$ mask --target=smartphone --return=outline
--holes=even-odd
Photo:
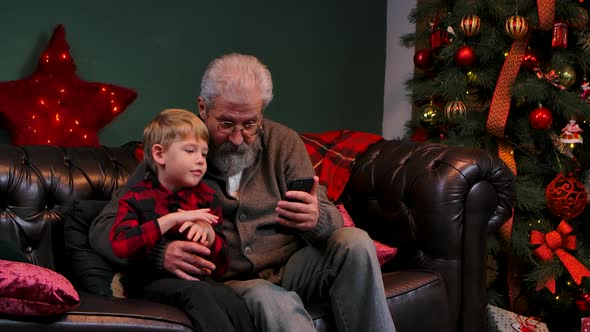
[[[309,193],[311,190],[313,186],[314,182],[314,178],[312,177],[307,177],[305,178],[299,178],[292,180],[288,183],[288,190],[291,191],[291,190],[296,191],[304,191]]]
[[[307,177],[305,178],[297,178],[293,180],[291,180],[288,184],[288,191],[299,191],[310,192],[314,184],[314,178],[312,177]],[[287,199],[287,200],[292,201],[291,199]]]

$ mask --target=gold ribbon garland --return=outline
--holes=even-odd
[[[517,174],[516,162],[513,155],[511,146],[505,139],[504,131],[510,110],[511,90],[521,65],[530,38],[531,32],[529,31],[526,36],[513,42],[511,49],[503,65],[496,85],[491,104],[486,125],[488,132],[496,137],[498,142],[498,152],[499,156],[509,167],[516,176]],[[552,28],[555,15],[555,0],[537,0],[537,7],[539,18],[539,29],[544,30],[548,30]],[[520,280],[515,272],[516,267],[516,263],[509,253],[508,261],[508,277],[509,299],[512,308],[522,312],[523,308],[515,308],[517,299],[520,294]],[[500,229],[501,238],[510,245],[512,233],[513,216]]]

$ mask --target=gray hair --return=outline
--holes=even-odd
[[[266,66],[257,58],[251,55],[247,55],[235,53],[231,53],[215,59],[209,64],[204,73],[201,82],[201,90],[200,95],[204,100],[207,106],[211,106],[212,101],[216,97],[221,96],[229,102],[240,104],[247,102],[245,93],[255,90],[259,90],[261,94],[263,102],[263,108],[264,110],[273,98],[273,85],[270,72]]]

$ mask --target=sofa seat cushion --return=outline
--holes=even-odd
[[[449,321],[450,314],[448,304],[449,303],[446,283],[440,274],[430,271],[409,270],[405,271],[385,273],[383,276],[388,305],[394,321],[396,325],[397,332],[414,331],[432,331],[449,332],[453,330]],[[452,326],[456,326],[457,322],[453,322]]]
[[[82,331],[89,332],[94,331],[125,332],[140,331],[144,332],[157,331],[179,331],[188,332],[193,331],[189,320],[181,310],[171,306],[144,300],[126,299],[119,299],[80,292],[81,305],[75,310],[71,311],[64,315],[33,319],[29,317],[25,320],[12,317],[0,317],[0,325],[3,331],[25,331],[29,332],[38,331]]]
[[[448,310],[448,298],[445,283],[440,274],[430,271],[410,271],[389,272],[383,274],[383,279],[388,306],[396,325],[397,332],[426,331],[451,331],[449,323],[445,318],[449,317]],[[313,303],[306,308],[314,321],[314,325],[319,332],[336,331],[328,303]],[[359,305],[363,305],[363,300],[358,298]],[[418,321],[416,317],[422,317]]]

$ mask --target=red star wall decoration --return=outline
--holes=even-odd
[[[0,116],[4,118],[3,125],[8,132],[12,144],[21,145],[98,146],[99,142],[97,132],[121,113],[138,96],[133,90],[109,84],[82,81],[76,74],[76,67],[69,53],[70,48],[65,39],[65,30],[63,25],[58,25],[55,30],[48,46],[40,58],[35,73],[29,78],[14,81],[0,82]]]

